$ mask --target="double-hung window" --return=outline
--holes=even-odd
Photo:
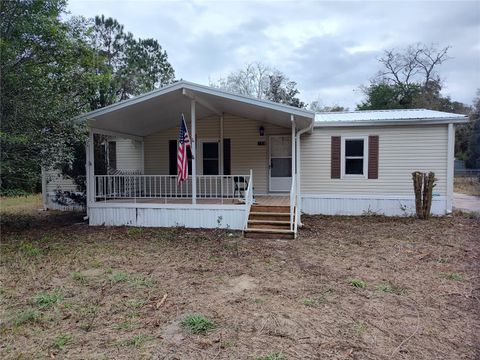
[[[359,136],[361,137],[342,137],[342,177],[367,177],[368,161],[368,137]]]

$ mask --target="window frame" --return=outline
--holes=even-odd
[[[341,178],[347,178],[368,179],[368,135],[349,135],[341,137]],[[364,145],[363,150],[363,174],[346,174],[346,161],[347,159],[345,151],[346,147],[346,141],[350,140],[363,140]],[[353,159],[358,159],[362,157],[347,157]]]

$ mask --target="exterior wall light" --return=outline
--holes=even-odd
[[[263,126],[260,126],[259,131],[260,136],[262,136],[263,138],[265,131],[265,130]]]

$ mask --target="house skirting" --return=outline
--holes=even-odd
[[[316,214],[331,215],[362,215],[375,214],[389,216],[409,216],[415,214],[415,200],[413,196],[366,195],[326,194],[322,195],[312,194],[302,194],[301,208],[303,213],[312,215]],[[447,212],[447,198],[444,196],[434,196],[432,202],[432,207],[431,211],[433,215],[445,215]]]
[[[71,211],[81,211],[86,210],[84,206],[77,203],[72,200],[71,201],[65,200],[69,203],[63,204],[59,204],[59,203],[55,201],[56,196],[56,192],[47,192],[44,196],[44,209],[47,210]],[[77,193],[80,194],[82,193]]]
[[[123,226],[154,227],[175,227],[177,226],[191,228],[217,228],[237,230],[243,230],[245,223],[247,209],[245,205],[188,205],[174,204],[170,205],[148,204],[102,204],[100,203],[89,206],[89,225]]]

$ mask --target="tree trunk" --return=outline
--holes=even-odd
[[[433,172],[429,172],[428,174],[417,171],[412,173],[413,186],[414,184],[415,202],[416,214],[419,219],[428,219],[430,216],[432,201],[433,191],[435,179],[435,175]]]
[[[435,180],[435,175],[433,172],[429,172],[428,176],[424,173],[425,179],[425,184],[424,191],[428,194],[425,196],[424,194],[424,214],[425,214],[424,218],[427,219],[430,217],[432,202],[433,193],[433,189],[435,186],[434,182]]]
[[[413,185],[414,185],[415,201],[416,214],[418,218],[422,218],[422,196],[421,198],[422,190],[422,173],[421,173],[417,171],[412,173]]]

